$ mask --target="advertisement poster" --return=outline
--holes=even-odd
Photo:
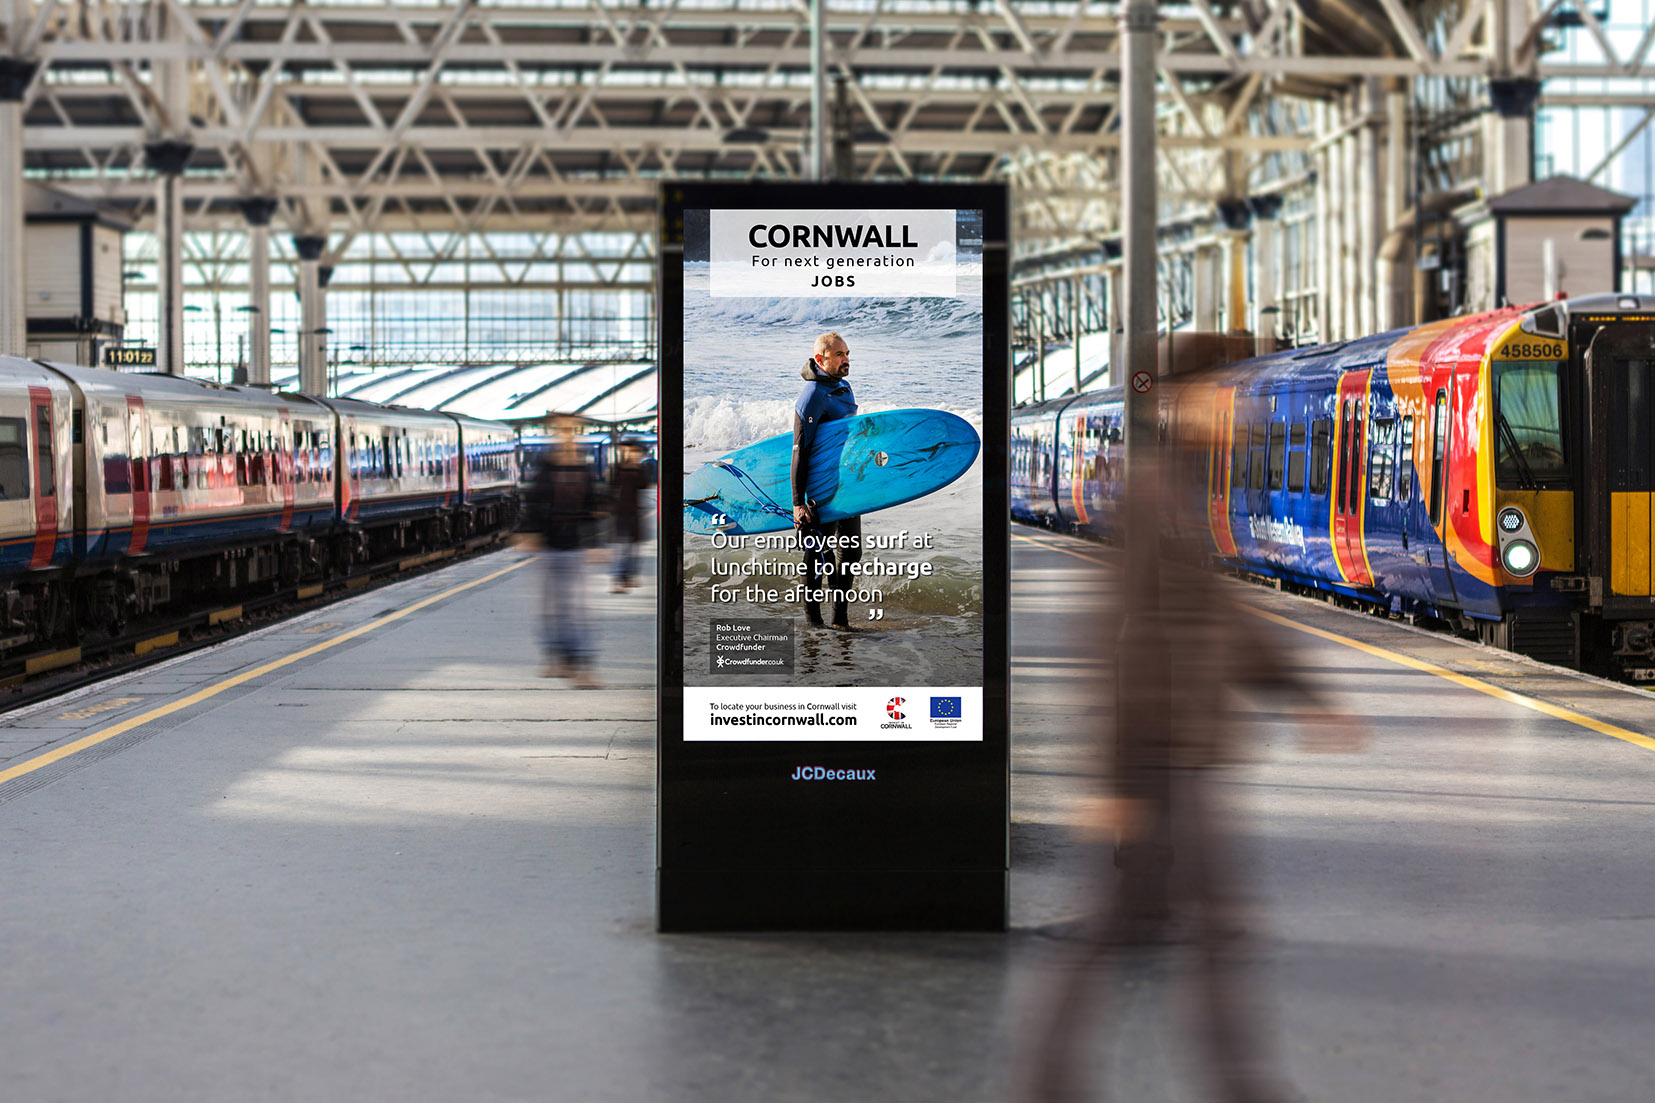
[[[981,742],[984,738],[984,387],[983,211],[976,209],[684,209],[683,217],[682,362],[682,733],[686,742]]]

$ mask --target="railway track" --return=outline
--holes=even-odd
[[[152,620],[114,637],[83,642],[78,646],[20,654],[0,662],[0,714],[112,677],[231,639],[254,630],[335,602],[501,546],[510,533],[500,532],[477,537],[446,549],[382,561],[333,579],[282,588],[232,605],[203,607],[184,615]]]

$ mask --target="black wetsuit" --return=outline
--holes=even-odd
[[[806,382],[795,407],[791,469],[792,503],[795,508],[808,505],[814,513],[815,504],[809,501],[806,485],[808,453],[822,423],[852,416],[858,408],[849,382],[823,374],[812,358],[800,372]],[[807,522],[798,526],[805,548],[806,586],[812,590],[823,588],[842,590],[850,589],[850,579],[843,570],[846,564],[861,560],[861,517],[851,517],[823,525]],[[848,602],[841,598],[834,602],[833,625],[848,628]],[[806,618],[815,626],[823,623],[819,600],[805,601]]]

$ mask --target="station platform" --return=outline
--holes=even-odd
[[[395,585],[0,719],[0,1043],[8,1100],[237,1101],[993,1101],[1005,1099],[1033,1010],[1109,865],[1109,849],[1086,831],[1103,709],[1091,663],[1097,647],[1074,611],[1114,585],[1108,550],[1014,529],[1012,930],[1004,935],[658,935],[654,929],[654,588],[596,598],[604,689],[582,690],[539,676],[537,556],[509,549]],[[1655,1005],[1655,888],[1644,853],[1655,770],[1655,696],[1256,587],[1238,591],[1328,694],[1372,728],[1359,755],[1308,755],[1267,701],[1252,718],[1250,758],[1219,781],[1236,803],[1257,914],[1259,1014],[1271,1021],[1283,1069],[1308,1099],[1356,1103],[1642,1099],[1647,1091],[1645,1036]],[[1171,973],[1120,1002],[1095,1056],[1119,1100],[1201,1099],[1180,990]]]

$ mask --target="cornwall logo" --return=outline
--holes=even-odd
[[[899,697],[895,697],[890,699],[886,707],[891,720],[902,721],[906,716],[902,710],[905,703],[905,698]]]

